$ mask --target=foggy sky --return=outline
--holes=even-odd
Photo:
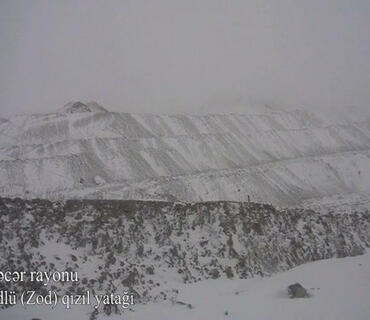
[[[163,113],[243,112],[245,100],[297,107],[316,108],[354,105],[370,108],[370,1],[366,0],[228,0],[124,0],[118,1],[78,0],[0,0],[0,117],[23,113],[53,112],[71,100],[91,101],[95,100],[111,111]]]

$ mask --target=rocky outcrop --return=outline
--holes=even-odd
[[[49,288],[61,294],[83,292],[87,290],[102,292],[121,292],[128,290],[135,293],[140,301],[176,298],[176,285],[208,279],[229,278],[246,278],[258,275],[265,276],[314,260],[362,254],[370,244],[370,216],[368,212],[356,213],[350,215],[329,213],[324,215],[308,210],[296,209],[280,211],[269,205],[253,203],[223,202],[192,203],[141,201],[75,200],[56,202],[44,200],[26,200],[2,198],[0,202],[0,270],[53,271],[78,271],[79,283],[50,283],[46,286],[36,286],[29,282],[18,282],[11,288],[18,292],[31,288],[43,292]]]
[[[68,103],[62,108],[58,111],[62,114],[64,113],[69,114],[77,113],[94,112],[106,112],[108,111],[98,104],[99,103],[93,102],[83,103],[79,101],[75,101],[77,102],[72,102]]]

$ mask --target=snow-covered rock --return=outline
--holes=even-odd
[[[7,290],[15,290],[18,294],[25,290],[52,290],[59,294],[93,291],[107,293],[134,292],[137,302],[170,300],[177,301],[177,285],[209,279],[241,279],[269,275],[315,260],[363,254],[370,243],[370,216],[368,212],[348,214],[320,214],[310,210],[296,209],[280,211],[269,205],[253,203],[221,202],[194,203],[141,201],[91,200],[70,200],[63,202],[54,202],[46,200],[28,200],[0,198],[0,270],[48,271],[78,271],[78,283],[51,282],[46,286],[35,287],[35,282],[7,283]]]
[[[75,113],[94,112],[107,112],[107,110],[95,102],[90,102],[86,103],[86,104],[79,101],[75,102],[70,102],[63,107],[63,108],[58,111],[61,113]]]

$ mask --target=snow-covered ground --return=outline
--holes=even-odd
[[[352,194],[336,195],[329,197],[324,197],[318,200],[317,198],[304,200],[301,205],[305,208],[320,212],[324,214],[330,212],[343,213],[364,212],[370,208],[370,193],[365,193],[363,194]]]
[[[209,280],[192,285],[184,285],[180,290],[178,300],[191,304],[195,307],[191,310],[183,306],[172,306],[168,304],[159,304],[137,308],[136,314],[128,314],[126,319],[133,320],[166,319],[189,320],[223,319],[244,320],[289,320],[340,319],[366,320],[370,319],[370,252],[365,255],[353,258],[333,259],[309,263],[295,268],[289,271],[266,278],[242,280],[229,280],[215,281]],[[312,298],[290,299],[286,293],[286,287],[294,282],[299,282],[309,290]]]
[[[361,256],[346,258],[325,260],[309,263],[271,277],[242,280],[209,280],[193,284],[179,286],[179,294],[177,300],[186,304],[164,302],[133,306],[134,311],[126,311],[122,314],[108,317],[100,315],[97,319],[158,320],[229,320],[313,320],[317,319],[330,320],[370,320],[370,252]],[[89,308],[77,306],[67,311],[62,305],[58,305],[55,310],[48,307],[30,307],[26,309],[20,306],[0,311],[0,320],[20,320],[38,318],[45,320],[88,319],[90,312]],[[292,299],[287,296],[285,287],[298,281],[309,290],[311,298]],[[187,304],[192,304],[192,308],[188,308]]]

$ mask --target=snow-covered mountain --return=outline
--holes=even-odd
[[[68,103],[59,110],[59,113],[75,113],[94,112],[107,112],[107,110],[95,102],[91,102],[83,103],[78,101],[76,102],[70,102]]]
[[[349,112],[348,120],[339,120],[335,117],[319,117],[301,110],[287,111],[265,107],[248,114],[202,115],[160,115],[117,113],[110,112],[95,103],[74,102],[68,104],[56,113],[18,116],[0,120],[0,196],[35,198],[88,198],[182,200],[190,201],[225,200],[267,202],[282,206],[306,203],[313,205],[325,199],[348,198],[350,202],[354,199],[369,199],[370,189],[370,116],[363,113]]]

